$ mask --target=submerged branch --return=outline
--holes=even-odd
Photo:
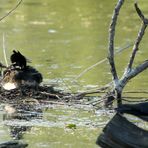
[[[126,94],[131,93],[139,93],[148,94],[148,91],[146,90],[138,90],[134,91],[125,91],[122,93],[128,93]]]
[[[107,85],[105,86],[100,88],[92,91],[88,91],[80,93],[74,96],[77,98],[82,98],[87,95],[91,94],[100,93],[105,93],[106,91],[104,90],[106,90],[111,86]],[[110,85],[112,83],[111,81]]]

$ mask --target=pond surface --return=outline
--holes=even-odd
[[[111,80],[110,68],[107,62],[105,62],[95,67],[77,79],[77,77],[83,70],[107,57],[108,37],[108,28],[116,0],[106,0],[102,1],[96,0],[87,0],[83,1],[77,0],[64,0],[60,1],[56,0],[24,0],[22,4],[7,18],[0,22],[0,36],[1,48],[3,43],[2,39],[5,34],[5,44],[7,51],[7,56],[9,57],[14,49],[21,51],[28,59],[32,60],[31,65],[37,68],[43,75],[44,79],[44,83],[49,84],[53,83],[58,85],[58,87],[66,91],[73,92],[86,90],[102,86],[110,82]],[[42,147],[49,148],[47,147],[56,148],[60,147],[76,148],[74,147],[86,148],[97,147],[95,143],[97,136],[105,124],[112,116],[110,113],[106,115],[103,110],[96,113],[95,109],[89,108],[85,110],[78,107],[58,106],[50,106],[43,110],[43,117],[40,119],[34,119],[27,122],[13,120],[3,121],[4,110],[1,110],[0,115],[1,124],[0,125],[0,142],[10,140],[10,126],[13,125],[19,126],[28,125],[28,130],[23,135],[23,140],[29,143],[30,148]],[[126,1],[121,11],[117,28],[115,43],[116,49],[117,50],[131,44],[135,41],[136,36],[141,23],[134,9],[133,0],[129,1]],[[130,82],[125,89],[128,90],[134,91],[141,90],[139,91],[147,90],[148,79],[147,70]],[[121,76],[126,66],[129,59],[132,47],[130,47],[117,56],[116,57],[116,65],[120,76]],[[147,59],[148,36],[148,32],[146,32],[135,60],[135,66],[143,61]],[[10,9],[16,5],[17,1],[11,0],[1,1],[0,12],[0,17],[7,13]],[[148,2],[145,0],[140,0],[138,4],[148,18]],[[76,129],[69,129],[65,127],[69,124],[76,124]],[[4,64],[3,51],[1,50],[0,53],[0,59]]]
[[[1,142],[12,139],[13,137],[17,139],[21,139],[29,144],[29,147],[32,148],[49,147],[53,148],[78,147],[84,148],[87,147],[96,147],[95,142],[97,136],[101,129],[106,123],[106,121],[110,119],[109,115],[110,116],[114,115],[110,112],[105,112],[105,110],[103,110],[99,111],[99,113],[94,111],[91,107],[86,106],[84,111],[84,107],[80,106],[70,107],[66,105],[65,106],[53,105],[48,105],[47,107],[46,105],[46,110],[43,110],[43,116],[39,118],[29,119],[28,121],[15,119],[8,117],[3,120],[5,114],[2,110],[0,116],[1,121],[0,130],[1,134],[0,138],[0,142]]]

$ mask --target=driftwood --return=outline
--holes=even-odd
[[[96,143],[102,147],[103,148],[139,148],[147,148],[148,146],[148,131],[145,130],[138,127],[132,123],[127,120],[126,118],[119,114],[116,114],[112,119],[105,127],[103,130],[103,132],[98,138]]]

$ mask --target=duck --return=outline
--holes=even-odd
[[[23,55],[18,51],[13,50],[13,53],[10,57],[10,61],[11,59],[12,66],[17,67],[17,66],[22,69],[25,69],[27,64],[27,60],[25,56]]]
[[[2,87],[6,90],[10,90],[21,87],[22,86],[28,86],[32,88],[38,88],[39,84],[41,83],[43,78],[41,73],[31,66],[27,65],[27,60],[25,56],[18,51],[13,50],[13,52],[11,56],[10,57],[11,65],[8,67],[6,69],[3,73],[3,79],[2,77],[1,83]]]

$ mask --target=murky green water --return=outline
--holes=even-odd
[[[3,32],[5,35],[5,45],[7,49],[7,55],[10,56],[12,50],[15,49],[19,50],[30,59],[32,60],[32,65],[34,66],[43,74],[45,83],[58,83],[58,86],[69,91],[78,91],[101,86],[110,82],[111,80],[110,68],[107,62],[95,67],[80,78],[75,80],[76,76],[82,72],[86,68],[107,57],[108,29],[109,23],[116,0],[103,0],[105,1],[95,0],[64,0],[60,1],[56,0],[24,0],[20,7],[12,14],[4,20],[0,22],[0,43],[2,50],[2,42]],[[23,135],[23,140],[29,143],[29,148],[42,147],[49,147],[53,148],[64,147],[81,147],[96,147],[95,142],[97,136],[100,130],[101,130],[100,125],[108,120],[108,118],[89,110],[85,111],[81,109],[57,107],[58,108],[51,108],[44,112],[43,119],[38,119],[28,122],[27,125],[32,127]],[[133,0],[129,1],[125,1],[125,4],[122,9],[116,33],[116,49],[120,48],[133,43],[135,39],[141,23],[135,12],[133,5]],[[146,71],[131,81],[126,88],[128,90],[146,90],[148,80],[147,71]],[[136,58],[135,65],[138,64],[147,59],[148,35],[147,31],[140,45],[140,49]],[[131,52],[131,48],[129,48],[116,57],[118,71],[121,76],[127,63]],[[1,134],[0,141],[4,141],[10,139],[9,128],[10,122],[9,124],[2,121],[3,111],[1,113],[0,136]],[[2,16],[10,10],[17,2],[13,0],[0,0],[0,16]],[[148,17],[148,5],[146,0],[142,0],[138,3],[147,17]],[[65,125],[72,122],[79,126],[74,130],[69,130],[65,128]],[[0,54],[0,59],[4,62],[3,54],[1,49]],[[21,124],[27,124],[22,122]]]
[[[68,107],[67,105],[63,106],[48,105],[48,110],[44,111],[43,112],[43,117],[41,118],[33,118],[27,121],[25,120],[21,120],[13,119],[2,120],[3,117],[4,119],[4,112],[1,112],[0,116],[1,120],[0,131],[1,132],[0,141],[1,142],[12,139],[12,133],[16,132],[15,133],[14,136],[17,137],[22,137],[19,139],[21,139],[28,143],[30,148],[36,148],[45,147],[49,148],[49,147],[53,148],[78,147],[97,147],[95,144],[96,137],[98,136],[98,133],[102,127],[106,124],[106,121],[110,119],[109,115],[112,116],[112,113],[109,112],[107,113],[103,110],[98,113],[93,110],[93,109],[89,107],[85,107],[85,110],[78,106],[72,107]],[[76,125],[76,128],[71,128],[68,126],[72,125]],[[24,127],[21,129],[20,131],[20,127]]]

